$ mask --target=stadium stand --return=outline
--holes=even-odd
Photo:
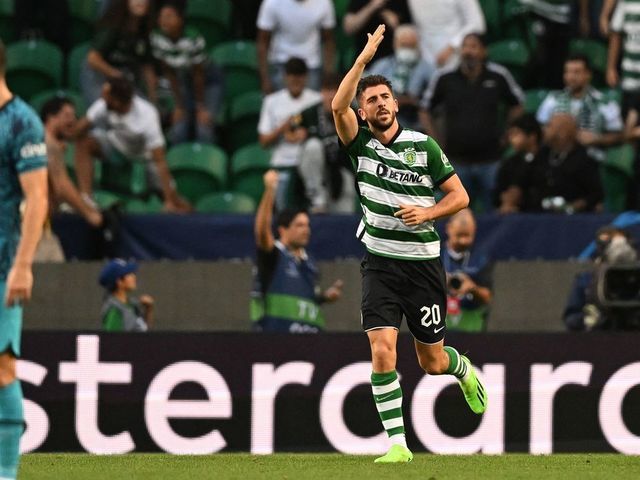
[[[253,199],[258,204],[264,190],[263,175],[269,168],[270,152],[262,148],[259,144],[255,143],[244,147],[236,151],[231,158],[231,185],[234,191],[244,193]]]
[[[202,34],[205,38],[208,47],[210,48],[230,38],[231,34],[231,12],[232,6],[230,0],[216,0],[214,9],[210,0],[189,0],[187,4],[186,16],[187,24],[196,27]]]
[[[63,68],[63,53],[57,46],[44,40],[29,40],[15,42],[7,46],[7,70],[6,74],[7,82],[12,91],[24,99],[28,99],[45,90],[62,86]]]
[[[257,125],[259,120],[262,102],[262,93],[259,91],[249,91],[232,100],[228,111],[227,124],[228,132],[226,138],[229,151],[234,151],[244,146],[258,141]]]
[[[94,35],[94,25],[99,16],[99,8],[100,4],[98,0],[68,0],[69,11],[71,18],[71,40],[73,45],[88,41],[92,39]]]
[[[245,194],[237,192],[216,192],[204,196],[198,200],[195,207],[197,212],[206,213],[235,214],[251,214],[255,212],[256,204],[253,198]]]
[[[16,39],[15,31],[15,27],[13,19],[14,11],[14,0],[0,0],[0,37],[5,44],[12,42]]]

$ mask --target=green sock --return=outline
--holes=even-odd
[[[396,371],[382,373],[371,373],[371,380],[373,395],[380,418],[392,444],[399,444],[406,447],[405,432],[402,409],[402,391]]]
[[[20,382],[17,380],[6,386],[0,389],[0,478],[5,478],[16,479],[19,460],[19,445],[21,436],[23,432],[23,398]]]
[[[458,351],[454,348],[449,346],[445,346],[444,349],[449,357],[449,366],[445,373],[454,375],[457,379],[462,379],[467,373],[468,368],[465,362],[463,362]]]

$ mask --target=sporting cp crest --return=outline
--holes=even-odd
[[[406,148],[404,151],[404,161],[408,166],[412,166],[415,164],[416,160],[416,153],[415,148],[410,147],[412,148]]]

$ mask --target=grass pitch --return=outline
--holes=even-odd
[[[418,454],[410,464],[385,465],[373,464],[374,456],[359,456],[335,454],[279,454],[264,456],[222,453],[208,456],[177,456],[165,454],[134,454],[118,456],[97,456],[86,454],[29,454],[22,457],[19,480],[102,480],[146,480],[153,479],[182,480],[251,480],[255,479],[296,480],[386,479],[418,480],[500,479],[621,480],[640,480],[640,457],[611,454],[562,454],[546,456],[536,456],[524,454],[454,456],[444,455]]]

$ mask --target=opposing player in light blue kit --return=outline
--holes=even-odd
[[[469,197],[445,154],[431,137],[400,126],[397,120],[398,104],[388,79],[377,74],[361,78],[366,65],[371,61],[383,37],[385,26],[381,24],[373,34],[340,85],[331,103],[337,132],[352,162],[358,183],[363,218],[357,234],[368,250],[361,264],[362,282],[361,324],[369,338],[372,356],[372,390],[381,421],[389,437],[391,447],[385,455],[375,460],[379,463],[402,463],[411,461],[413,456],[406,443],[402,406],[402,391],[396,369],[398,331],[404,315],[413,338],[418,361],[425,372],[433,375],[450,374],[457,378],[469,406],[474,413],[482,414],[487,406],[487,395],[469,360],[454,348],[444,345],[446,330],[446,297],[445,274],[440,258],[440,241],[433,224],[436,219],[455,213],[468,205]],[[359,128],[357,116],[350,106],[354,96],[358,102],[358,115],[368,126]],[[437,187],[445,194],[437,203],[433,192]]]
[[[30,299],[33,284],[32,267],[33,258],[47,212],[47,161],[43,126],[37,114],[23,101],[11,93],[5,81],[6,55],[4,46],[0,41],[0,299],[0,402],[0,480],[15,479],[17,475],[19,456],[19,445],[24,426],[22,389],[16,377],[16,359],[20,354],[20,344],[22,317],[22,303]],[[26,204],[21,222],[20,205],[24,198]]]

